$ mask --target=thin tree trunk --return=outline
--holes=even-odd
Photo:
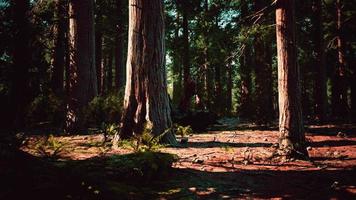
[[[110,49],[108,56],[107,70],[108,74],[107,79],[108,82],[107,83],[108,92],[111,92],[113,87],[113,56],[114,52]]]
[[[117,23],[116,40],[115,61],[115,86],[116,90],[119,90],[124,87],[125,83],[125,78],[124,71],[125,73],[124,60],[124,54],[123,56],[124,50],[124,33],[123,6],[123,1],[121,0],[116,0]]]
[[[71,0],[69,7],[69,18],[70,16],[69,26],[70,62],[69,71],[69,90],[68,92],[69,96],[67,108],[66,127],[66,132],[73,133],[85,129],[84,109],[88,104],[97,94],[97,83],[95,59],[94,13],[93,11],[94,3],[92,0],[86,1],[81,1]]]
[[[226,104],[226,112],[227,114],[231,114],[232,110],[232,90],[233,86],[232,73],[232,65],[231,60],[229,60],[227,65],[226,76],[227,83]]]
[[[178,105],[182,95],[182,73],[181,62],[179,62],[180,55],[179,54],[179,43],[178,45],[179,37],[179,32],[180,16],[178,12],[177,13],[176,20],[176,24],[178,25],[175,29],[174,43],[174,47],[173,52],[174,50],[173,57],[173,76],[175,77],[173,81],[173,96],[172,100],[174,105]]]
[[[243,51],[239,60],[240,68],[240,75],[241,79],[240,90],[240,100],[239,104],[240,104],[237,111],[239,116],[246,119],[251,118],[251,117],[254,113],[252,111],[252,102],[251,93],[252,89],[251,70],[252,62],[251,57],[251,48],[249,44],[245,43],[243,50],[242,48]],[[246,1],[242,0],[241,3],[241,19],[246,20],[244,19],[248,14],[248,6]],[[246,21],[242,24],[247,27],[247,22]]]
[[[299,75],[299,69],[296,63],[295,23],[294,12],[295,0],[277,0],[276,19],[277,50],[278,64],[278,80],[279,102],[279,146],[284,156],[291,157],[300,157],[307,156],[307,152],[305,148],[305,137],[303,127],[301,104],[301,93]]]
[[[170,114],[171,114],[167,89],[165,62],[164,35],[163,4],[163,0],[129,0],[129,40],[127,64],[127,78],[124,101],[124,110],[121,122],[120,136],[123,138],[128,138],[134,135],[140,135],[147,126],[151,129],[153,135],[158,136],[165,132],[167,129],[171,128],[172,123]],[[176,140],[174,135],[170,130],[162,137],[162,142],[171,144],[175,144]],[[116,147],[119,138],[117,134],[114,139],[113,146]]]
[[[337,22],[337,44],[338,58],[338,62],[334,80],[333,87],[333,100],[334,98],[333,105],[333,114],[339,119],[344,119],[345,115],[346,117],[348,113],[347,99],[346,78],[346,63],[345,58],[344,41],[342,27],[342,3],[340,0],[336,0]]]
[[[186,112],[189,110],[190,106],[190,101],[192,96],[192,92],[191,90],[193,82],[191,78],[190,72],[190,68],[189,39],[188,15],[187,7],[187,4],[188,3],[184,2],[182,3],[183,7],[183,48],[184,46],[183,55],[183,93],[181,101],[179,106],[181,111]]]
[[[326,73],[325,64],[323,34],[322,21],[323,23],[322,14],[322,0],[313,0],[312,9],[312,13],[313,33],[314,49],[316,56],[314,67],[315,69],[314,97],[315,101],[314,107],[315,111],[315,120],[322,122],[326,120],[327,100]]]
[[[209,111],[212,109],[211,103],[212,91],[212,83],[209,81],[211,77],[211,71],[209,67],[208,51],[209,47],[209,36],[207,28],[203,33],[204,41],[203,62],[203,71],[204,91],[204,95],[203,100],[204,98],[204,103],[206,107]],[[205,14],[205,18],[204,22],[206,28],[207,27],[209,26],[208,18],[209,10],[209,4],[208,0],[205,0],[204,5]]]
[[[351,97],[351,114],[353,122],[356,122],[356,83],[356,58],[354,52],[354,50],[350,44],[350,55],[354,55],[355,56],[351,56],[350,61],[350,68],[352,69],[350,81]]]
[[[272,92],[273,94],[272,85],[272,71],[271,48],[269,44],[265,42],[261,33],[256,33],[254,41],[255,62],[256,84],[256,116],[259,123],[265,124],[271,122],[273,119],[273,113]],[[267,5],[265,1],[259,0],[255,0],[255,13],[261,10]]]
[[[102,60],[102,55],[103,37],[103,33],[102,28],[103,24],[102,7],[96,8],[98,8],[96,11],[96,17],[95,36],[95,44],[96,66],[97,79],[98,93],[101,95],[105,94],[103,89],[104,85],[102,81],[103,79],[101,78],[105,75],[101,73],[103,72]]]
[[[65,34],[67,30],[67,16],[66,1],[64,1],[56,0],[56,18],[55,35],[55,39],[54,58],[53,65],[54,71],[53,69],[52,85],[52,89],[57,96],[59,96],[63,95],[64,83],[64,79],[65,57],[65,50],[66,52],[65,46],[66,36]]]
[[[214,79],[215,83],[214,84],[214,94],[215,92],[214,101],[214,111],[215,111],[219,114],[223,114],[221,113],[222,101],[222,90],[221,77],[220,64],[216,64],[215,62],[214,71]]]

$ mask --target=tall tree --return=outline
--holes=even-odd
[[[10,89],[10,104],[11,110],[9,114],[10,124],[12,123],[14,130],[24,128],[25,124],[25,118],[26,108],[28,105],[30,100],[29,75],[29,69],[31,66],[30,37],[30,25],[29,18],[30,4],[29,0],[23,0],[21,1],[12,1],[12,6],[14,25],[15,32],[13,41],[14,45],[13,54],[13,68],[11,74],[12,85]]]
[[[113,49],[109,48],[108,56],[107,60],[108,59],[106,68],[107,70],[107,88],[110,93],[113,87],[113,58],[114,54]]]
[[[333,96],[332,109],[333,115],[340,119],[347,115],[348,110],[347,101],[346,77],[346,72],[345,47],[342,26],[342,3],[340,0],[336,0],[336,15],[337,33],[336,37],[337,45],[337,51],[338,61],[336,69],[334,76],[333,89]]]
[[[95,59],[94,18],[94,1],[92,0],[85,1],[71,0],[69,6],[69,39],[70,49],[69,82],[68,100],[66,122],[66,132],[77,132],[85,128],[84,109],[88,104],[97,94],[97,83]]]
[[[125,77],[124,72],[125,72],[124,63],[124,30],[125,32],[124,25],[124,16],[123,1],[121,0],[116,0],[116,12],[117,16],[116,33],[116,39],[115,44],[116,42],[115,57],[115,87],[118,91],[119,90],[124,86],[125,81]]]
[[[349,62],[351,67],[350,68],[352,69],[350,81],[351,88],[351,113],[352,119],[355,123],[356,121],[356,83],[355,85],[356,79],[356,57],[354,56],[352,57],[351,57]],[[354,52],[354,50],[350,44],[350,55],[355,55]]]
[[[68,23],[67,22],[67,2],[65,1],[60,0],[56,0],[55,5],[56,24],[55,25],[55,43],[54,54],[53,69],[52,84],[52,88],[56,95],[61,96],[59,95],[63,95],[64,83],[64,72],[66,60],[65,62],[66,55],[65,57],[66,49],[66,35]]]
[[[186,1],[180,1],[181,3],[183,15],[182,25],[183,31],[183,48],[184,48],[182,57],[183,71],[183,93],[179,108],[183,111],[186,112],[190,107],[190,102],[192,95],[193,97],[192,91],[195,90],[195,86],[193,87],[194,84],[190,73],[190,55],[189,51],[190,47],[189,42],[189,22],[188,17],[189,14],[188,9],[189,3]]]
[[[120,137],[124,138],[128,138],[134,135],[140,135],[147,126],[151,129],[153,135],[157,136],[163,133],[172,126],[171,115],[167,87],[165,61],[164,27],[163,12],[163,4],[162,0],[153,0],[149,1],[143,0],[129,0],[129,35],[127,65],[127,78],[124,101],[124,109],[121,124]],[[169,131],[162,137],[162,142],[173,144],[177,143],[173,133]],[[120,135],[116,135],[113,144],[115,148]]]
[[[264,33],[260,30],[255,34],[254,43],[255,63],[256,85],[255,95],[256,97],[256,115],[258,123],[270,123],[273,119],[273,106],[272,99],[273,95],[272,80],[272,64],[271,43],[266,41],[266,36],[264,39]],[[262,0],[255,0],[254,3],[255,12],[258,12],[265,8],[268,5],[266,1]],[[263,26],[266,20],[265,18],[258,26]]]
[[[226,65],[226,84],[227,89],[226,94],[226,108],[225,110],[227,114],[231,114],[232,112],[232,98],[233,80],[233,72],[232,59],[229,59],[227,64]]]
[[[105,94],[104,93],[104,81],[103,83],[104,75],[104,67],[102,61],[103,35],[103,14],[102,10],[104,9],[103,6],[103,1],[97,1],[96,3],[95,16],[95,54],[96,58],[95,59],[96,69],[97,79],[98,93],[101,95]]]
[[[252,64],[251,53],[251,47],[247,40],[245,41],[243,46],[241,55],[239,60],[240,70],[241,83],[240,84],[240,105],[238,108],[238,113],[241,118],[247,118],[251,117],[252,111],[252,101],[251,94],[252,90],[251,69]],[[246,0],[242,0],[240,4],[241,14],[241,20],[243,21],[242,25],[246,27],[248,23],[246,19],[248,15],[248,3]]]
[[[179,105],[179,102],[181,98],[182,92],[182,70],[180,58],[180,53],[179,42],[180,36],[179,38],[179,33],[180,25],[179,27],[180,21],[180,15],[177,11],[176,16],[175,22],[177,25],[174,31],[174,39],[173,44],[174,48],[172,49],[173,53],[173,66],[172,70],[175,77],[174,76],[173,85],[173,96],[172,100],[175,105]],[[175,6],[178,7],[178,5]]]
[[[299,69],[296,62],[295,22],[295,18],[294,14],[295,4],[295,0],[277,0],[276,5],[276,28],[277,46],[278,68],[278,81],[279,103],[279,146],[284,156],[291,157],[296,157],[307,156],[307,152],[305,148],[305,136],[303,128],[301,105],[301,93],[299,75]]]
[[[312,22],[313,28],[312,32],[314,45],[315,58],[314,63],[314,73],[315,77],[314,82],[315,80],[314,87],[314,98],[315,102],[314,106],[315,112],[315,119],[319,121],[324,121],[326,117],[327,103],[326,74],[324,52],[323,32],[322,23],[323,22],[322,15],[322,4],[321,0],[313,0],[312,5]]]

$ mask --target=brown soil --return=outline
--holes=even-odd
[[[276,149],[275,144],[278,138],[278,131],[273,129],[263,130],[256,126],[248,125],[240,125],[236,131],[211,131],[204,133],[191,135],[187,144],[174,148],[162,148],[161,151],[179,155],[179,159],[174,165],[174,170],[169,180],[154,182],[143,190],[160,199],[244,199],[248,198],[261,199],[356,199],[356,126],[350,125],[339,125],[309,126],[306,133],[309,144],[308,149],[310,160],[285,160],[274,155]],[[121,148],[116,151],[101,145],[102,135],[88,135],[86,136],[64,136],[55,138],[65,144],[60,154],[60,159],[82,160],[101,155],[125,154],[133,151]],[[34,155],[38,155],[35,145],[41,137],[33,135],[22,149]]]

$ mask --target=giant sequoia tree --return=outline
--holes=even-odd
[[[279,103],[279,124],[280,140],[279,145],[284,155],[292,157],[298,157],[307,155],[304,145],[305,141],[305,137],[303,127],[301,104],[301,93],[299,77],[299,69],[296,62],[295,22],[294,13],[294,0],[277,0],[276,21],[277,52],[278,62],[278,81]]]
[[[97,93],[97,82],[95,60],[95,55],[94,12],[93,13],[94,5],[93,0],[82,1],[76,0],[71,0],[69,7],[69,40],[70,60],[68,74],[69,76],[67,113],[66,120],[66,132],[75,132],[86,128],[85,124],[84,109]]]
[[[165,66],[164,32],[163,9],[163,4],[162,0],[129,0],[129,42],[127,60],[127,78],[124,101],[124,110],[122,118],[120,134],[120,138],[128,138],[133,136],[142,134],[143,130],[149,126],[153,135],[157,136],[162,134],[171,127],[172,123],[170,115],[171,113],[167,91],[166,73]],[[172,133],[169,132],[164,135],[162,142],[173,144],[177,141]],[[119,138],[117,135],[114,140],[115,147]]]

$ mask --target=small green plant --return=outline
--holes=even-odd
[[[160,144],[160,140],[164,137],[164,135],[170,131],[171,131],[171,128],[166,130],[162,134],[158,135],[153,135],[152,132],[152,126],[149,122],[144,125],[144,131],[143,129],[142,134],[135,135],[132,140],[123,140],[119,141],[118,146],[125,148],[131,149],[135,152],[155,152],[157,151],[165,145]]]
[[[175,125],[175,134],[184,137],[188,136],[193,133],[193,131],[191,127],[189,126],[185,126]]]
[[[49,136],[44,138],[40,140],[37,144],[35,148],[38,154],[43,157],[51,159],[57,159],[62,152],[63,152],[66,145],[66,144],[58,140],[52,135]]]
[[[152,133],[152,125],[151,123],[147,123],[144,125],[144,129],[141,135],[137,135],[135,138],[136,142],[136,146],[134,147],[134,151],[137,152],[156,151],[162,147],[164,147],[159,143],[163,136],[168,132],[167,130],[161,134],[156,136],[155,137]]]
[[[104,137],[104,144],[107,141],[108,137],[114,137],[117,133],[118,135],[119,129],[119,125],[115,124],[107,124],[103,122],[101,125],[101,132],[103,133]]]

